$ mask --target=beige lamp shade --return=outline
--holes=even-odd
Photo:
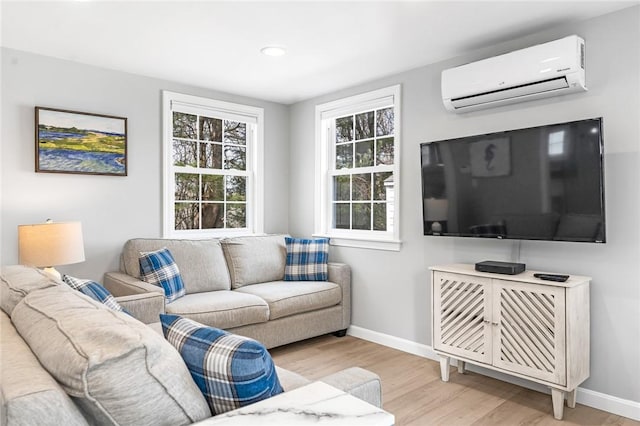
[[[426,221],[446,221],[448,217],[448,200],[442,199],[429,198],[424,200],[424,208],[426,216]]]
[[[81,222],[68,222],[54,223],[48,223],[29,225],[18,225],[19,253],[19,262],[24,265],[40,267],[50,267],[81,262],[85,260]]]

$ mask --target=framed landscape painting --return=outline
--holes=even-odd
[[[127,176],[127,118],[39,107],[35,107],[36,156],[35,163],[36,172],[65,173]]]

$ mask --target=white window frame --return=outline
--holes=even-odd
[[[401,247],[400,234],[400,184],[401,98],[401,85],[395,85],[389,87],[342,99],[318,105],[315,109],[315,185],[314,236],[329,237],[331,245],[386,250],[399,251]],[[394,162],[393,166],[394,186],[394,199],[387,204],[387,208],[393,208],[393,231],[351,230],[332,228],[332,222],[333,212],[332,208],[333,192],[332,177],[330,171],[334,161],[335,135],[334,127],[331,123],[337,118],[347,115],[382,108],[392,104],[394,108]]]
[[[201,238],[264,234],[264,109],[260,108],[163,90],[163,238]],[[174,208],[175,198],[175,177],[176,169],[173,163],[173,141],[172,128],[174,107],[181,112],[208,113],[218,118],[223,118],[251,123],[255,130],[251,136],[247,130],[246,167],[248,171],[246,193],[246,228],[226,228],[187,230],[175,230],[175,212]],[[196,174],[198,169],[192,168]]]

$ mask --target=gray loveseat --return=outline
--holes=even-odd
[[[328,281],[284,281],[286,258],[285,235],[268,235],[262,236],[199,240],[159,239],[133,239],[126,242],[122,250],[120,271],[105,274],[104,285],[114,296],[131,297],[154,294],[162,296],[162,288],[140,280],[139,253],[168,248],[180,271],[187,295],[161,307],[162,311],[190,318],[204,324],[256,339],[269,348],[329,333],[344,335],[350,323],[351,307],[350,269],[348,265],[330,262],[328,269]],[[133,314],[146,323],[158,321],[158,305],[162,299],[148,300],[140,311]]]
[[[2,267],[0,286],[0,398],[2,402],[0,424],[9,426],[28,425],[175,425],[190,424],[211,418],[212,413],[177,351],[159,334],[150,327],[123,312],[117,312],[33,268],[16,265]],[[382,403],[379,379],[375,374],[359,368],[351,368],[327,377],[323,381],[378,406]],[[164,298],[154,293],[116,298],[128,312],[144,313]],[[278,368],[278,375],[285,392],[308,383],[306,379],[292,372]]]

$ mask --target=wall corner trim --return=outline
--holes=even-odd
[[[577,403],[635,420],[640,422],[640,402],[620,398],[599,392],[583,388],[577,388]],[[432,360],[438,362],[438,356],[431,346],[371,330],[357,326],[351,325],[348,330],[348,335],[395,349]],[[549,389],[543,385],[478,367],[469,363],[467,368],[471,371],[543,393],[550,394]],[[452,360],[452,365],[457,365],[456,361]]]

